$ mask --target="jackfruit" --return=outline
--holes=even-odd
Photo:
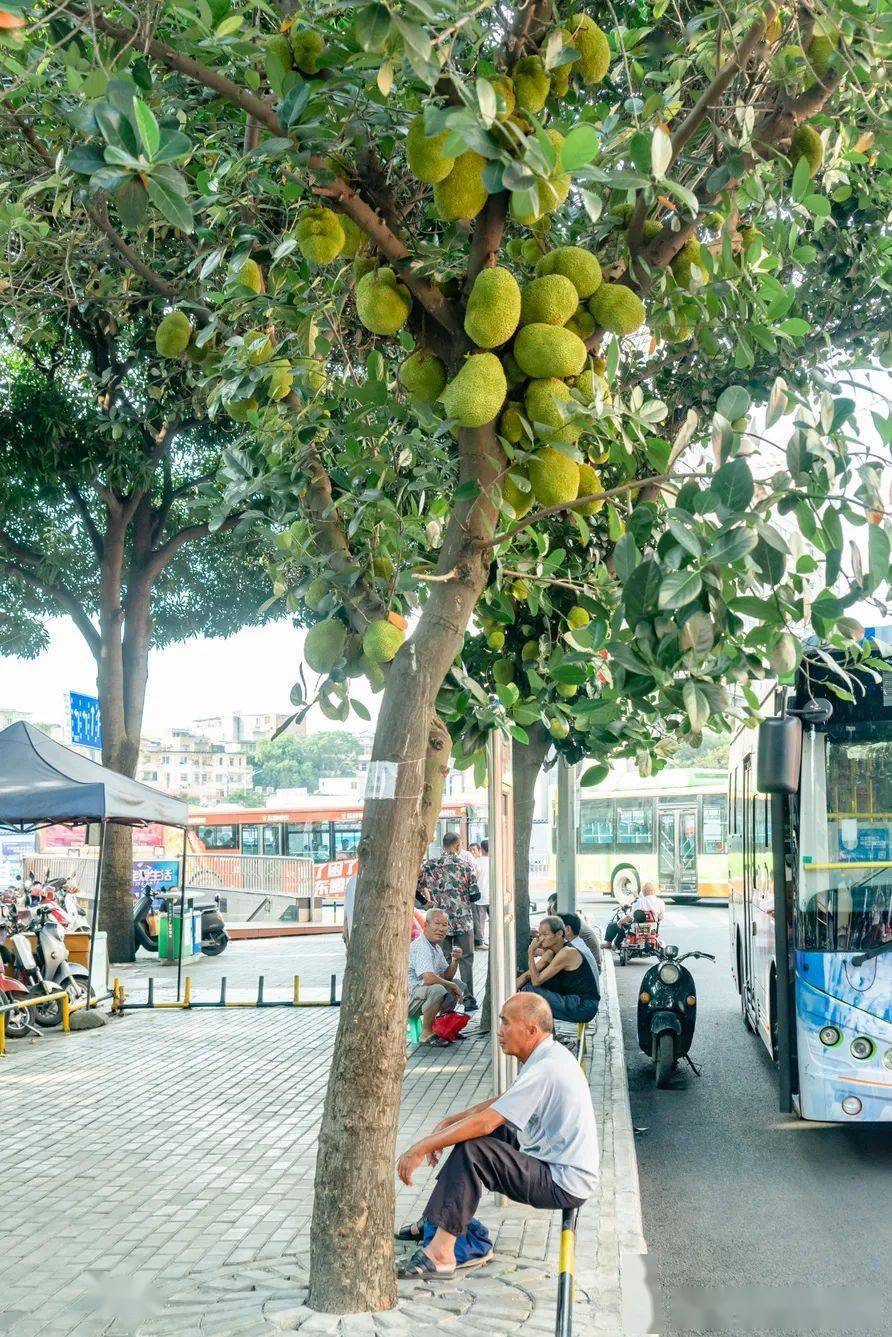
[[[377,554],[372,561],[372,571],[375,576],[382,579],[389,580],[393,577],[395,569],[393,561],[387,554]]]
[[[355,280],[357,281],[378,267],[378,261],[374,256],[357,255],[354,260],[353,265],[353,271]]]
[[[556,687],[557,694],[564,699],[573,699],[578,693],[578,686],[574,684],[558,684]]]
[[[525,601],[529,595],[529,586],[526,580],[520,578],[513,581],[510,589],[510,593],[513,598],[519,601]]]
[[[319,33],[305,29],[292,29],[290,35],[291,48],[294,66],[304,74],[314,74],[319,71],[324,47],[323,37]]]
[[[611,396],[608,384],[604,378],[592,368],[587,368],[571,382],[572,388],[578,392],[587,402],[593,402],[599,393],[603,395],[605,399],[610,400]]]
[[[652,219],[646,219],[643,224],[642,229],[642,241],[646,244],[656,239],[662,233],[662,225],[658,220]]]
[[[533,502],[533,495],[531,490],[523,491],[508,472],[501,481],[502,500],[512,508],[516,519],[520,519],[530,510]],[[524,468],[513,467],[512,472],[526,478],[528,473]]]
[[[586,85],[598,84],[603,80],[610,66],[610,50],[608,40],[604,32],[588,15],[580,14],[572,17],[566,26],[570,34],[572,47],[580,53],[574,68]]]
[[[253,396],[245,398],[235,399],[224,402],[223,407],[233,421],[240,423],[247,421],[249,414],[258,408],[258,401]]]
[[[820,135],[812,126],[803,122],[794,129],[791,139],[789,157],[795,168],[801,156],[806,159],[809,167],[809,174],[812,178],[819,170],[823,161],[823,145]]]
[[[282,33],[276,33],[269,36],[265,44],[267,54],[274,57],[279,61],[286,71],[292,69],[293,63],[291,45],[287,35]]]
[[[701,253],[701,245],[696,236],[692,235],[685,242],[683,246],[673,259],[670,266],[674,277],[678,285],[686,288],[690,287],[692,266],[702,267]]]
[[[521,654],[521,659],[523,663],[528,663],[538,659],[539,655],[539,648],[537,640],[529,640],[523,643]]]
[[[180,357],[187,349],[192,333],[192,325],[188,316],[183,311],[174,311],[163,317],[156,330],[155,335],[156,350],[160,356],[167,358]]]
[[[404,325],[411,311],[411,295],[405,286],[396,282],[392,269],[382,268],[365,275],[356,285],[355,296],[357,313],[361,322],[370,332],[380,335],[393,335]]]
[[[596,328],[596,323],[588,310],[584,307],[580,307],[576,312],[566,323],[566,328],[570,330],[584,340],[588,339],[594,332]]]
[[[525,285],[521,293],[520,322],[523,326],[539,323],[555,326],[563,326],[577,310],[579,300],[575,286],[569,279],[560,274],[549,274],[534,279]]]
[[[630,289],[621,283],[603,283],[589,302],[589,309],[600,327],[609,332],[619,335],[628,335],[640,328],[646,317],[645,309],[639,297]]]
[[[541,111],[550,92],[551,81],[541,56],[525,56],[518,60],[513,68],[512,73],[517,111],[531,114],[535,114]]]
[[[271,340],[264,330],[250,330],[243,336],[242,349],[248,364],[252,366],[261,366],[270,360],[273,350]]]
[[[363,650],[366,657],[372,664],[378,665],[389,662],[394,658],[405,640],[405,631],[385,619],[372,621],[365,631],[363,638]]]
[[[514,404],[509,404],[504,410],[500,416],[497,432],[512,444],[518,444],[525,438],[526,434],[519,408]]]
[[[581,497],[590,496],[603,491],[603,484],[599,473],[588,464],[583,462],[579,466],[579,484],[577,496]],[[605,501],[601,500],[590,502],[574,509],[584,516],[592,516],[602,509]],[[586,621],[577,625],[586,625],[589,619],[586,615]],[[576,622],[570,624],[576,626]]]
[[[521,258],[528,264],[536,264],[542,253],[538,240],[530,238],[519,242]]]
[[[818,33],[812,39],[807,49],[807,57],[814,73],[819,80],[823,81],[832,68],[837,47],[837,41],[831,37]]]
[[[580,605],[575,605],[567,612],[566,619],[569,626],[575,630],[583,628],[588,625],[591,619],[587,610]]]
[[[499,412],[507,395],[507,381],[497,355],[488,352],[470,355],[439,397],[449,417],[457,420],[460,427],[469,428],[481,426],[492,421]]]
[[[541,433],[549,442],[556,443],[575,444],[584,428],[582,422],[573,420],[573,413],[577,408],[569,387],[561,380],[553,378],[531,381],[526,390],[525,403],[528,418],[531,424],[549,429],[546,433]],[[562,413],[560,405],[568,406],[568,414]]]
[[[752,244],[762,242],[762,234],[755,226],[749,225],[741,230],[740,235],[741,240],[744,251],[747,251]]]
[[[522,371],[535,379],[554,377],[561,378],[578,375],[584,366],[587,354],[585,345],[578,335],[566,329],[540,323],[523,326],[516,337],[513,348],[515,358]]]
[[[304,602],[312,611],[319,611],[328,597],[329,587],[327,579],[322,576],[317,576],[311,581],[304,594]]]
[[[509,387],[514,387],[521,384],[526,378],[525,374],[522,372],[510,350],[505,350],[500,354],[500,358],[506,378]]]
[[[285,398],[291,392],[294,380],[294,373],[290,362],[286,359],[277,359],[273,364],[270,371],[269,388],[269,397],[271,401],[276,402]]]
[[[489,195],[483,181],[483,173],[487,160],[475,152],[469,150],[457,158],[451,171],[445,179],[434,185],[434,206],[442,221],[472,220],[481,211]]]
[[[496,93],[499,106],[496,120],[505,121],[513,114],[516,104],[516,95],[513,81],[510,77],[503,75],[489,76],[489,81]]]
[[[552,212],[564,203],[569,193],[571,182],[571,174],[562,171],[561,155],[565,138],[556,130],[549,129],[544,132],[555,148],[557,161],[552,175],[544,179],[538,179],[536,184],[537,202],[537,211],[532,214],[521,214],[515,204],[516,195],[512,194],[511,208],[512,216],[523,225],[531,227],[541,220],[543,216]]]
[[[521,315],[521,293],[516,279],[510,271],[502,267],[483,269],[475,280],[467,304],[464,322],[465,332],[476,346],[486,349],[495,348],[510,339],[516,331]]]
[[[412,123],[409,129],[406,142],[407,161],[410,169],[417,178],[426,184],[435,185],[443,181],[452,172],[456,159],[444,153],[443,147],[448,137],[447,131],[428,138],[425,132],[423,115],[417,117]]]
[[[532,492],[537,502],[544,507],[560,506],[574,501],[578,494],[580,468],[577,463],[551,447],[544,447],[535,453],[528,464]]]
[[[248,288],[258,295],[265,291],[265,287],[262,270],[255,260],[248,258],[233,276],[234,281]]]
[[[552,736],[557,740],[562,740],[567,738],[570,732],[570,727],[568,722],[561,716],[555,715],[548,718],[548,729]]]
[[[320,265],[330,263],[343,251],[346,241],[346,235],[339,215],[330,209],[323,207],[316,207],[303,210],[295,226],[295,235],[301,255],[312,263]]]
[[[549,71],[551,80],[550,97],[561,99],[565,97],[569,90],[571,75],[576,66],[577,61],[572,61],[553,68]],[[563,28],[560,32],[563,48],[573,48],[573,43],[570,34]]]
[[[491,649],[498,650],[503,649],[505,642],[505,632],[501,630],[495,630],[487,635],[487,644]]]
[[[369,659],[364,654],[361,661],[363,670],[368,681],[372,692],[376,694],[382,690],[386,681],[386,677],[380,664]]]
[[[540,257],[536,266],[536,275],[560,274],[567,278],[575,287],[580,300],[585,300],[594,294],[602,282],[601,266],[596,256],[578,246],[564,246],[555,249]]]
[[[493,666],[493,678],[497,686],[503,686],[513,682],[514,673],[512,663],[508,660],[497,660]]]
[[[302,386],[313,392],[318,391],[324,387],[327,379],[323,360],[313,357],[298,358],[293,364],[295,372],[299,377]]]
[[[340,253],[343,258],[350,259],[355,257],[366,240],[366,235],[356,222],[346,214],[338,214],[337,216],[345,236],[345,242]]]
[[[704,226],[711,231],[720,231],[724,225],[725,219],[723,215],[717,211],[711,211],[704,216]]]
[[[433,404],[439,397],[446,383],[446,369],[441,359],[424,350],[419,350],[407,357],[398,370],[398,380],[413,400],[424,403]]]
[[[328,674],[344,653],[347,637],[347,628],[340,620],[329,618],[312,626],[307,632],[304,644],[304,658],[308,666],[315,672],[322,674]]]

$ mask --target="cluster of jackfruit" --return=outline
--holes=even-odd
[[[324,206],[304,208],[301,212],[294,230],[294,236],[301,255],[312,264],[319,265],[329,264],[339,257],[352,258],[357,254],[364,240],[364,234],[355,222],[345,214],[338,213]]]
[[[325,576],[316,576],[304,591],[304,602],[309,609],[324,614],[307,632],[304,644],[304,661],[313,672],[338,680],[364,675],[375,693],[382,689],[385,679],[383,666],[394,659],[406,638],[405,628],[386,618],[376,619],[367,623],[362,635],[353,632],[338,614],[340,601],[337,593]]]
[[[299,28],[292,25],[288,32],[280,32],[269,37],[266,42],[266,50],[268,55],[274,56],[285,70],[295,70],[306,76],[317,75],[322,67],[324,56],[324,40],[321,34],[310,29]]]

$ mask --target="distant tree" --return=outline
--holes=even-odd
[[[259,808],[264,806],[267,796],[259,789],[253,788],[251,789],[239,789],[231,791],[226,795],[225,801],[227,805],[237,805],[249,808]]]
[[[676,752],[669,758],[669,765],[677,767],[724,768],[728,765],[729,737],[707,731],[702,734],[702,744],[697,748],[689,742],[683,742]]]
[[[345,732],[327,731],[307,737],[284,736],[258,744],[255,754],[254,782],[256,787],[268,789],[302,787],[314,792],[322,776],[352,776],[357,774],[364,749],[357,736]]]

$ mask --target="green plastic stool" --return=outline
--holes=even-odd
[[[422,1021],[420,1017],[409,1017],[407,1023],[407,1038],[409,1042],[417,1045],[420,1041],[422,1029]]]

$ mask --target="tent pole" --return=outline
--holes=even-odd
[[[181,985],[183,946],[185,927],[185,903],[186,869],[187,830],[184,826],[180,870],[180,926],[177,983],[177,1003],[181,1001]]]
[[[87,1007],[89,1010],[90,1000],[90,992],[92,985],[92,970],[97,929],[101,887],[101,882],[107,823],[104,818],[100,824],[100,837],[98,858],[96,874],[96,883],[93,901],[91,932],[88,956]]]

